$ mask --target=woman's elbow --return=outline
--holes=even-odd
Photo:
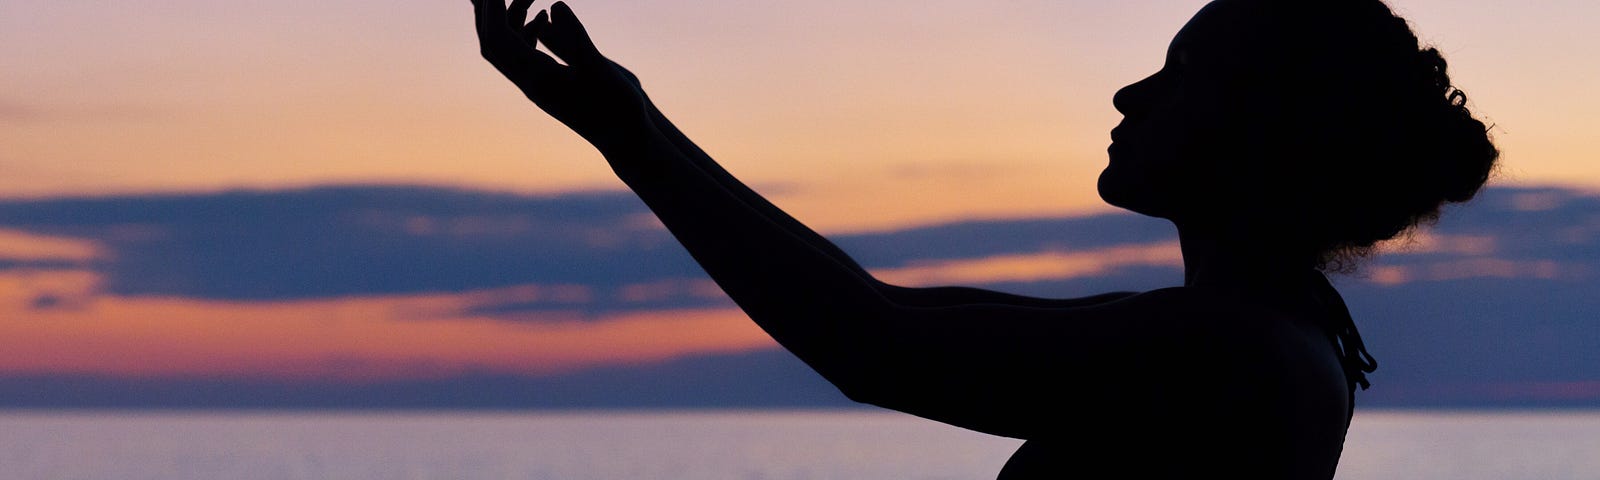
[[[908,355],[896,347],[894,321],[898,318],[894,309],[876,305],[866,306],[854,305],[844,315],[836,311],[809,316],[804,325],[813,326],[828,325],[832,328],[817,328],[808,330],[806,338],[797,339],[793,337],[775,335],[779,342],[792,352],[852,401],[881,406],[890,401],[897,390],[895,373],[904,369],[896,366]]]
[[[824,365],[813,365],[813,369],[851,401],[890,408],[884,403],[888,403],[892,389],[886,381],[871,372],[872,368],[859,364],[833,363]]]
[[[835,349],[820,358],[801,358],[818,374],[842,394],[853,402],[871,405],[884,406],[893,389],[890,382],[883,378],[882,369],[862,356],[854,354],[846,354],[845,350],[851,350],[847,349]]]
[[[819,371],[823,377],[836,387],[845,397],[852,401],[898,411],[909,412],[916,404],[939,401],[940,393],[928,389],[926,384],[905,376],[894,373],[893,369],[884,368],[880,365],[848,367],[834,371]]]

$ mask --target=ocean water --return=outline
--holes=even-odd
[[[678,413],[462,413],[0,412],[0,479],[159,479],[163,480],[262,479],[563,479],[807,480],[814,479],[992,479],[1019,441],[983,435],[899,414],[872,412],[724,412]],[[1559,480],[1600,479],[1600,412],[1361,412],[1352,426],[1339,479]]]

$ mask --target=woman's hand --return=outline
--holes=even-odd
[[[547,12],[541,10],[530,23],[523,24],[533,0],[513,0],[509,8],[500,0],[473,0],[478,34],[482,56],[524,92],[535,104],[604,152],[636,143],[652,129],[647,101],[636,77],[601,54],[590,39],[584,27],[566,4],[558,1]],[[567,65],[534,48],[541,42]]]

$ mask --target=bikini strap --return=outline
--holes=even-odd
[[[1371,386],[1365,374],[1372,373],[1377,367],[1377,362],[1368,352],[1354,323],[1347,306],[1338,292],[1321,272],[1311,271],[1312,285],[1316,299],[1324,308],[1325,316],[1325,325],[1341,361],[1349,388],[1353,395],[1357,384],[1364,390]]]

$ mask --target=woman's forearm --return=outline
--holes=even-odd
[[[649,110],[652,121],[662,135],[681,153],[738,200],[803,241],[875,284],[886,286],[872,277],[868,271],[835,244],[783,211],[728,172],[685,135],[651,103]]]
[[[880,321],[896,306],[878,291],[874,281],[855,265],[845,261],[772,218],[769,213],[758,210],[722,181],[727,173],[711,174],[702,165],[715,165],[708,157],[697,160],[666,134],[658,131],[626,147],[603,152],[617,174],[647,205],[711,277],[760,327],[830,380],[844,388],[852,369],[864,364],[855,352],[869,351],[859,347],[880,341],[884,333]]]

